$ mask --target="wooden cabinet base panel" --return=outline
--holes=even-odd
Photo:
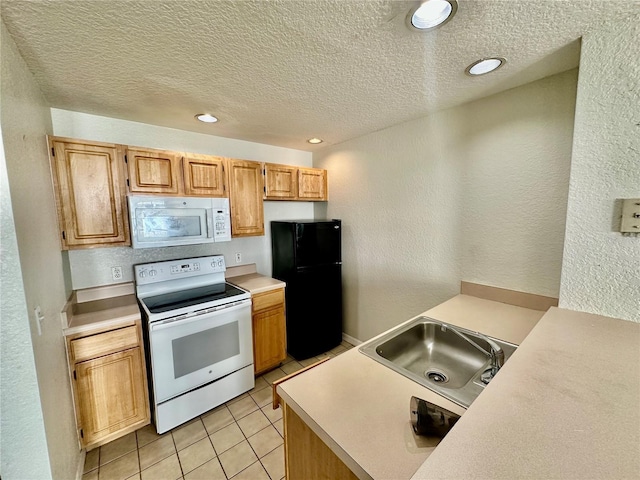
[[[94,442],[85,444],[85,447],[87,451],[95,450],[94,449],[111,442],[117,439],[127,435],[145,426],[150,424],[150,418],[147,418],[138,422],[109,435],[105,436]]]
[[[291,408],[284,404],[285,458],[286,480],[326,479],[337,480],[354,480],[358,478],[347,466],[311,429]]]

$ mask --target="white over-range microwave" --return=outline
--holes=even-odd
[[[144,248],[189,245],[227,241],[231,241],[231,226],[229,204],[228,198],[180,197],[140,196],[136,195],[128,198],[132,244],[132,248]]]

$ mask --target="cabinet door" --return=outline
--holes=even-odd
[[[266,163],[264,169],[265,193],[265,199],[284,200],[294,200],[297,198],[298,184],[298,168],[294,167]]]
[[[301,199],[321,201],[325,201],[328,200],[327,187],[327,174],[326,170],[309,168],[298,168],[298,197]]]
[[[78,248],[102,245],[111,246],[130,245],[126,204],[123,153],[121,146],[96,142],[87,142],[57,137],[49,137],[53,177],[63,249]]]
[[[261,164],[256,162],[237,160],[230,160],[228,165],[230,209],[231,211],[232,237],[255,236],[264,235],[263,189],[262,170]]]
[[[148,193],[179,194],[183,194],[183,186],[182,173],[180,165],[181,155],[175,152],[149,149],[128,148],[126,153],[128,165],[129,177],[129,191],[136,193]]]
[[[82,432],[82,446],[93,444],[102,438],[139,422],[147,422],[149,409],[146,392],[146,381],[142,364],[143,360],[140,347],[130,349],[76,364],[75,369],[78,413]]]
[[[185,194],[192,196],[221,197],[226,197],[224,177],[224,167],[225,159],[221,157],[210,156],[206,155],[187,154],[183,159],[183,169]]]
[[[285,317],[284,305],[277,308],[255,313],[253,315],[254,355],[254,369],[256,374],[260,373],[275,367],[285,360],[287,355],[286,350]]]

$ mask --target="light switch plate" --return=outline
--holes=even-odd
[[[640,233],[640,198],[634,199],[622,199],[622,216],[620,230],[623,233]]]

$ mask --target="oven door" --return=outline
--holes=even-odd
[[[156,403],[158,404],[245,367],[253,363],[251,316],[251,299],[229,307],[184,319],[174,320],[170,319],[150,324],[150,341],[152,376]]]

